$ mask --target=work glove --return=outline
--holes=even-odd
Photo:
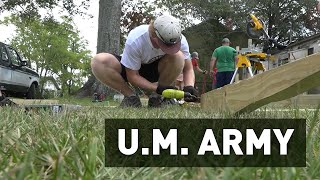
[[[178,89],[176,87],[172,86],[164,86],[158,85],[157,90],[156,88],[156,93],[160,95],[162,95],[162,92],[167,89]]]
[[[187,92],[194,96],[195,97],[187,97],[183,99],[187,102],[193,102],[198,101],[198,95],[199,97],[198,92],[193,86],[185,86],[183,90],[185,92]]]

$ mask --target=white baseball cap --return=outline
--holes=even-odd
[[[174,17],[170,15],[160,15],[154,22],[154,26],[155,32],[158,38],[157,39],[157,43],[162,51],[166,53],[167,54],[174,54],[178,52],[180,50],[181,46],[181,26],[179,20]]]
[[[192,59],[193,58],[199,59],[198,54],[197,52],[193,52],[191,55]]]

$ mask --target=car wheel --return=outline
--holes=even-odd
[[[32,84],[31,85],[27,93],[27,99],[35,99],[36,87],[34,83]]]

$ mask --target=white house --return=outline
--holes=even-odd
[[[316,34],[316,35],[311,36],[299,41],[293,43],[289,45],[286,49],[275,54],[273,54],[274,58],[273,57],[274,61],[270,61],[269,68],[270,69],[296,60],[307,56],[315,53],[320,52],[320,34]]]
[[[316,53],[320,52],[320,34],[316,34],[316,35],[311,36],[299,41],[293,43],[288,46],[285,50],[277,52],[278,53],[273,54],[273,61],[269,61],[269,63],[266,68],[269,69],[277,67],[287,63],[292,62],[296,60],[307,56]],[[320,87],[319,87],[312,90],[308,91],[308,94],[320,94]]]

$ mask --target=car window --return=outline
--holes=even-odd
[[[2,62],[3,61],[7,61],[5,62],[9,61],[8,55],[4,47],[2,47],[4,46],[0,47],[0,52]]]
[[[13,65],[20,66],[21,61],[20,58],[15,50],[10,47],[8,47],[9,52],[11,59]]]

